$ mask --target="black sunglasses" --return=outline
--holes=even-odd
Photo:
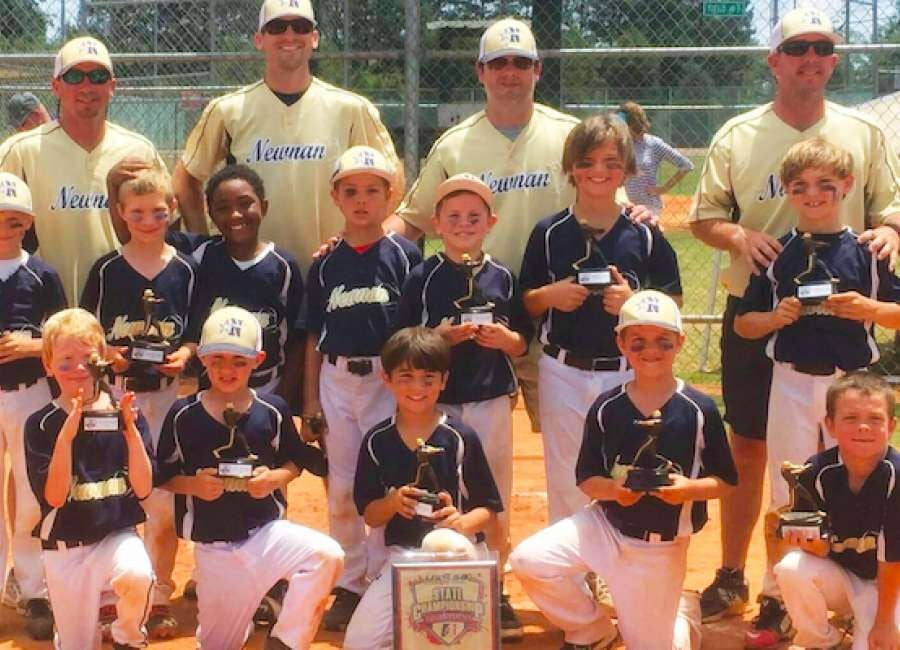
[[[112,76],[109,70],[102,68],[97,68],[86,72],[78,69],[73,68],[66,71],[60,78],[66,83],[72,85],[77,85],[82,83],[86,77],[92,85],[101,85],[109,82]]]
[[[311,33],[315,30],[315,26],[307,20],[301,19],[292,20],[274,19],[264,25],[263,31],[271,35],[275,35],[284,34],[289,26],[295,34],[302,35],[306,35]]]
[[[805,55],[808,51],[811,46],[817,56],[829,56],[835,53],[835,44],[831,41],[807,41],[799,40],[785,43],[779,46],[778,50],[789,56],[798,57]]]
[[[499,71],[504,69],[510,64],[520,70],[527,70],[533,68],[535,64],[535,61],[526,57],[500,57],[484,63],[488,68],[494,71]]]

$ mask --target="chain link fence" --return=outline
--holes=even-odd
[[[664,197],[666,233],[678,252],[685,286],[686,312],[694,316],[682,370],[697,381],[718,382],[718,322],[725,296],[717,286],[718,255],[692,238],[687,228],[687,211],[708,143],[716,129],[731,116],[772,99],[773,85],[765,61],[769,30],[779,17],[798,4],[790,0],[502,0],[491,1],[337,0],[315,3],[322,41],[313,65],[316,76],[366,95],[378,106],[410,173],[442,131],[481,108],[484,98],[473,67],[481,32],[492,19],[512,14],[531,22],[545,61],[537,99],[578,116],[615,108],[628,99],[642,104],[652,122],[651,131],[690,156],[696,168]],[[111,47],[120,84],[110,111],[111,119],[147,135],[173,164],[207,100],[261,77],[262,63],[252,44],[260,0],[1,0],[0,11],[0,88],[3,98],[23,89],[35,92],[53,112],[56,104],[49,89],[52,54],[66,39],[83,32],[99,36]],[[900,3],[893,0],[823,0],[814,4],[828,13],[848,44],[830,84],[829,99],[869,112],[884,125],[895,148],[900,138]],[[885,373],[898,374],[900,363],[894,353],[893,332],[879,332]],[[661,179],[676,171],[663,167]]]

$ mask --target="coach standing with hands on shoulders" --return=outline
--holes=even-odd
[[[731,264],[722,274],[729,295],[722,328],[722,381],[727,420],[732,426],[732,448],[739,473],[739,486],[723,500],[722,529],[723,565],[701,599],[704,622],[742,612],[749,598],[743,572],[751,534],[759,513],[766,460],[766,429],[772,362],[765,354],[765,340],[744,340],[732,330],[736,307],[752,273],[758,273],[773,261],[782,248],[778,239],[797,225],[778,175],[783,154],[794,144],[819,135],[852,153],[854,185],[842,202],[841,223],[853,229],[880,259],[895,257],[899,248],[900,204],[897,194],[898,162],[880,127],[866,116],[825,100],[825,88],[839,60],[833,46],[841,40],[827,15],[813,8],[789,10],[772,32],[767,63],[777,84],[774,101],[729,120],[713,138],[692,208],[691,230],[698,239],[730,254]],[[791,627],[769,566],[760,597],[760,611],[744,641],[749,648],[771,648],[789,636]],[[765,527],[767,550],[774,542],[775,513],[768,513]]]

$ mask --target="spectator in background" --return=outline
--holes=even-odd
[[[619,114],[628,126],[634,143],[634,152],[637,165],[637,174],[626,178],[625,186],[629,201],[649,208],[654,215],[659,215],[663,208],[662,195],[672,190],[684,176],[694,168],[693,163],[685,156],[660,138],[649,133],[651,124],[643,108],[635,102],[629,101],[619,106]],[[659,166],[664,160],[677,167],[677,171],[662,185],[657,184]]]
[[[7,124],[17,132],[27,131],[50,121],[51,117],[47,109],[33,93],[29,92],[12,94],[7,104]]]

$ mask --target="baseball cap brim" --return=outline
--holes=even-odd
[[[478,196],[485,202],[489,209],[493,210],[493,194],[488,186],[482,182],[468,178],[459,178],[451,177],[443,182],[436,191],[434,200],[435,206],[452,193],[460,191],[471,192]]]
[[[33,218],[37,217],[35,213],[32,209],[21,206],[17,204],[5,202],[0,202],[0,212],[4,211],[17,212],[29,215]]]
[[[538,61],[540,58],[537,53],[517,48],[506,48],[504,49],[496,50],[481,56],[478,62],[486,63],[499,58],[507,56],[520,57],[529,59],[533,61]]]
[[[617,333],[629,327],[642,325],[649,326],[654,326],[680,334],[684,333],[683,327],[679,327],[669,322],[659,320],[645,319],[637,319],[616,326],[615,330]]]
[[[356,168],[351,168],[339,171],[334,174],[331,179],[331,184],[333,185],[338,181],[349,176],[360,174],[369,174],[374,175],[387,181],[389,185],[393,185],[395,178],[391,172],[373,167],[360,167]]]
[[[202,345],[198,347],[197,352],[198,357],[224,353],[247,357],[255,357],[259,351],[250,348],[229,343],[212,343],[210,344]]]

